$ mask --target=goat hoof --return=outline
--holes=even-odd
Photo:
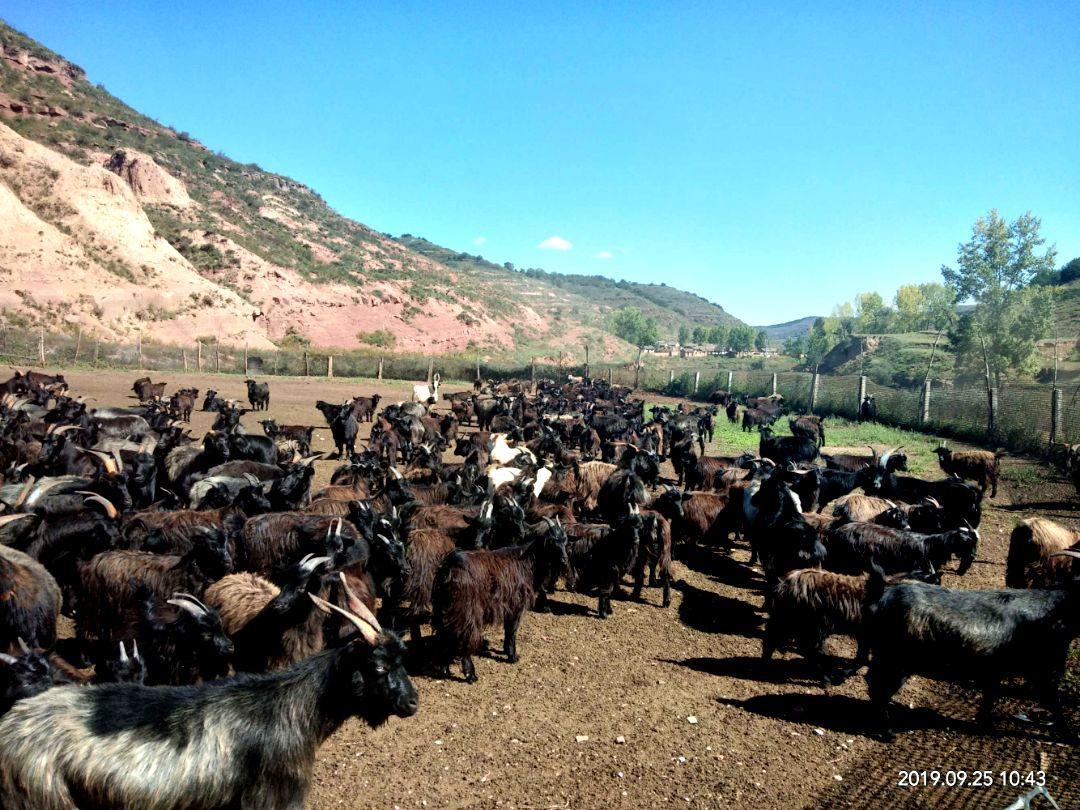
[[[878,736],[881,741],[885,743],[891,743],[895,742],[896,736],[895,732],[891,729],[887,729],[880,732]]]
[[[471,684],[477,682],[478,678],[475,674],[472,674],[465,676],[465,682]]]

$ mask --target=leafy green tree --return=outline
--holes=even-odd
[[[694,344],[700,345],[706,342],[708,335],[708,329],[703,326],[699,325],[694,327],[692,335]]]
[[[782,351],[784,355],[798,359],[802,357],[806,351],[806,336],[793,336],[785,340]]]
[[[1073,259],[1061,268],[1058,279],[1060,284],[1065,284],[1080,279],[1080,256]]]
[[[743,352],[748,351],[752,348],[756,335],[753,327],[744,324],[740,324],[732,328],[729,334],[728,339],[729,348],[737,352]]]
[[[728,329],[722,325],[712,326],[709,330],[706,338],[706,342],[722,349],[725,348],[728,341]]]
[[[858,295],[856,301],[856,315],[857,323],[856,330],[862,333],[868,333],[877,334],[889,332],[893,326],[893,312],[878,292],[866,292]]]
[[[1041,221],[1028,212],[1010,223],[994,209],[973,225],[971,238],[958,246],[956,268],[942,266],[942,276],[958,301],[974,301],[975,309],[961,317],[950,335],[959,366],[969,371],[980,368],[999,386],[1005,375],[1032,372],[1036,364],[1036,345],[1047,333],[1051,322],[1053,300],[1051,290],[1033,283],[1054,269],[1055,251],[1052,246],[1038,253],[1045,240],[1040,234]]]
[[[689,327],[683,323],[678,330],[678,341],[681,346],[685,346],[689,342],[691,334]]]
[[[645,316],[638,307],[626,306],[615,312],[612,321],[612,332],[624,340],[640,348],[658,342],[659,334],[655,318]]]
[[[836,317],[830,318],[819,318],[814,321],[807,338],[805,351],[807,365],[816,369],[821,361],[840,340],[838,332],[841,324],[841,319]]]
[[[757,332],[754,341],[754,348],[759,351],[764,351],[768,345],[769,339],[768,333],[763,330]]]

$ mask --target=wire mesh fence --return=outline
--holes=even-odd
[[[129,369],[135,371],[247,374],[254,376],[325,376],[422,381],[435,371],[446,381],[564,378],[589,374],[617,385],[705,401],[715,391],[724,390],[743,396],[782,395],[793,410],[857,419],[864,394],[874,397],[878,421],[901,427],[926,430],[989,445],[1031,452],[1046,451],[1053,444],[1080,442],[1080,384],[1057,389],[1051,384],[1009,383],[988,391],[986,386],[936,381],[928,388],[883,385],[859,376],[817,375],[807,372],[771,372],[723,369],[723,359],[703,358],[699,367],[676,369],[633,363],[578,365],[471,359],[467,357],[393,354],[370,350],[330,352],[301,347],[255,352],[206,340],[182,347],[135,339],[127,342],[102,340],[80,334],[59,334],[8,327],[0,328],[0,362],[16,367]]]

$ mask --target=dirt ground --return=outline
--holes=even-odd
[[[559,592],[551,615],[529,614],[522,625],[517,666],[486,658],[477,660],[478,684],[415,675],[422,706],[417,716],[372,731],[351,720],[319,750],[310,808],[362,807],[516,807],[520,808],[692,806],[815,807],[1003,807],[1028,788],[1003,786],[1000,771],[1046,771],[1048,789],[1062,808],[1080,805],[1080,754],[1047,731],[1010,718],[1033,705],[1024,695],[1009,695],[999,702],[999,734],[983,736],[972,727],[978,696],[956,686],[912,679],[897,698],[898,728],[908,728],[891,745],[874,740],[862,676],[824,692],[798,657],[788,653],[766,665],[758,660],[762,622],[760,576],[747,566],[748,550],[738,547],[731,558],[709,552],[676,563],[673,606],[661,609],[658,588],[646,591],[647,603],[615,602],[615,615],[604,622],[595,617],[595,599]],[[1080,507],[1070,485],[1052,478],[1030,490],[1005,481],[984,513],[979,559],[963,579],[947,571],[944,585],[969,588],[1002,587],[1008,535],[1017,520],[1037,513],[1080,527]],[[269,415],[283,423],[323,425],[313,401],[379,392],[392,403],[411,390],[404,382],[273,378]],[[70,372],[69,383],[95,405],[126,405],[134,373]],[[991,787],[897,787],[900,771],[994,771]],[[242,399],[245,392],[241,377],[168,375],[169,389],[187,384]],[[318,462],[316,487],[327,481],[337,461]],[[315,449],[331,449],[328,429],[316,432]],[[192,419],[196,436],[210,425],[207,414]],[[1076,692],[1070,696],[1074,726],[1080,727]],[[1031,460],[1008,459],[1008,468],[1031,467]],[[851,646],[833,641],[836,652],[851,654]],[[255,413],[244,424],[257,431]]]

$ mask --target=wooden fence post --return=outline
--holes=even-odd
[[[479,382],[481,379],[481,362],[479,353],[476,358],[476,363],[475,380]]]
[[[727,390],[730,394],[733,384],[733,371],[729,370],[727,373]]]
[[[186,347],[182,347],[182,356],[183,366],[185,373],[187,372],[189,367],[188,362],[188,357],[186,351]]]
[[[99,356],[100,342],[95,340],[94,349],[94,354],[93,363],[96,368],[99,361]]]
[[[42,367],[44,367],[46,361],[45,356],[45,333],[44,326],[41,326],[39,334],[39,361]]]
[[[669,387],[673,385],[674,377],[674,369],[669,369]]]
[[[1052,392],[1051,405],[1051,411],[1050,434],[1049,440],[1052,445],[1062,441],[1064,432],[1063,395],[1063,391],[1058,388],[1054,388]]]
[[[588,379],[590,375],[590,349],[589,344],[585,344],[585,365],[584,372],[583,376]]]
[[[920,409],[919,422],[922,426],[928,424],[930,420],[930,402],[931,384],[929,380],[925,380],[922,387],[920,402]]]
[[[306,350],[303,352],[304,374],[305,377],[310,376],[309,357],[308,353]]]
[[[142,341],[142,336],[141,331],[138,335],[138,341],[137,345],[138,351],[138,368],[142,369],[144,366],[143,352]]]
[[[634,385],[634,389],[638,390],[640,386],[640,374],[642,369],[643,363],[640,359],[640,351],[639,353],[639,358],[635,365]]]
[[[696,371],[695,372],[693,392],[695,395],[698,391],[700,380],[700,370]]]
[[[536,361],[534,357],[531,362],[531,370],[530,375],[532,391],[535,392],[536,390]]]
[[[220,373],[220,348],[219,344],[215,344],[215,373]]]
[[[201,341],[197,341],[197,356],[196,360],[197,364],[197,369],[199,373],[203,373],[202,345]]]
[[[81,352],[82,335],[83,335],[81,326],[78,331],[77,342],[74,355],[73,365],[78,363],[79,356]]]
[[[819,387],[819,374],[815,372],[812,377],[809,398],[809,402],[808,409],[809,413],[813,413],[816,405]]]
[[[245,342],[244,351],[244,374],[246,378],[249,374],[249,363],[248,348]]]
[[[997,417],[999,409],[999,389],[996,387],[991,387],[988,391],[987,431],[988,437],[995,437],[997,430]]]
[[[608,369],[607,380],[609,389],[612,385],[612,366],[609,366]]]
[[[778,386],[778,375],[774,372],[771,378],[771,394],[775,396],[777,394]]]
[[[329,354],[327,365],[327,377],[331,379],[334,375],[333,366],[333,356]]]
[[[383,367],[384,361],[381,357],[378,362],[377,375],[377,379],[382,380],[383,378]]]
[[[866,398],[867,390],[867,378],[864,374],[859,377],[856,409],[856,413],[861,413],[862,404]]]
[[[427,372],[426,383],[430,386],[433,382],[434,366],[433,368],[434,363],[433,358],[429,358],[429,360]]]

